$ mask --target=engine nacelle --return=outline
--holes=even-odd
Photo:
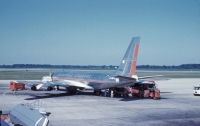
[[[47,91],[49,91],[53,90],[53,87],[49,86],[47,87]]]
[[[45,86],[43,87],[42,87],[38,90],[45,91],[52,91],[54,88],[50,86]]]
[[[36,91],[40,91],[38,90],[43,91],[41,90],[46,91],[50,91],[54,89],[54,88],[50,86],[46,87],[41,87],[38,85],[33,85],[32,87],[31,85],[31,90]]]
[[[37,89],[35,85],[33,85],[32,87],[31,85],[31,90],[36,91]]]

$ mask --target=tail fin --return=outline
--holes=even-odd
[[[136,67],[138,54],[140,41],[140,37],[133,37],[133,38],[124,56],[118,69],[117,74],[121,76],[131,77],[135,75],[136,75]]]

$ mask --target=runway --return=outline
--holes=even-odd
[[[131,98],[127,99],[121,98],[112,98],[106,97],[94,96],[90,93],[80,93],[77,95],[71,96],[67,96],[64,92],[60,91],[46,92],[36,91],[38,92],[30,91],[25,91],[13,92],[9,91],[6,84],[10,81],[0,81],[0,108],[4,110],[12,109],[12,107],[20,103],[28,104],[34,106],[39,106],[45,109],[47,111],[52,113],[49,118],[50,122],[50,126],[57,126],[61,125],[72,126],[81,126],[79,125],[88,126],[123,126],[153,126],[157,125],[162,126],[200,126],[200,97],[196,96],[193,96],[193,86],[200,83],[200,79],[196,78],[181,78],[177,79],[165,80],[157,82],[158,86],[161,91],[161,100],[143,99]]]

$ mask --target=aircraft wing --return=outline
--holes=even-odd
[[[67,80],[63,80],[59,82],[50,82],[54,84],[52,85],[55,85],[65,87],[74,87],[88,89],[92,89],[92,87],[87,84],[90,83],[86,81],[74,80],[76,79],[72,80],[73,79],[69,80],[65,79]]]

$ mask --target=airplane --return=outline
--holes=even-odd
[[[114,90],[120,89],[124,89],[129,86],[133,86],[136,84],[141,83],[142,85],[142,81],[148,78],[158,77],[159,75],[152,76],[138,77],[136,73],[136,68],[138,55],[140,44],[140,37],[133,37],[120,64],[118,68],[113,76],[106,76],[100,79],[81,77],[72,76],[72,77],[67,76],[61,77],[55,77],[53,73],[49,76],[44,76],[41,83],[36,85],[34,85],[30,88],[33,90],[38,90],[42,88],[44,88],[48,90],[48,91],[53,90],[53,87],[57,87],[59,90],[59,87],[64,87],[70,95],[71,94],[76,94],[78,90],[94,90],[95,95],[96,94],[100,94],[102,90],[106,90],[109,89],[110,95],[112,94]]]

